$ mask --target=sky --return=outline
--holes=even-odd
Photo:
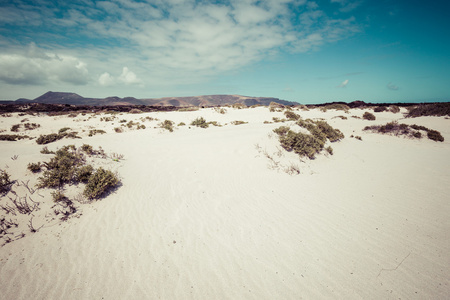
[[[101,98],[111,96],[145,98],[173,97],[222,94],[234,94],[259,97],[272,97],[307,104],[341,101],[349,102],[357,100],[376,103],[450,101],[450,19],[448,15],[450,2],[443,0],[430,1],[406,0],[328,0],[321,1],[293,0],[230,0],[226,1],[182,0],[117,0],[113,1],[67,0],[1,0],[0,5],[0,100],[14,100],[20,98],[34,99],[48,91],[73,92],[85,97]]]

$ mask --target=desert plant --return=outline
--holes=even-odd
[[[205,119],[203,117],[199,117],[197,118],[193,121],[192,121],[190,125],[199,127],[203,128],[207,128],[209,126]]]
[[[287,119],[290,120],[296,121],[296,120],[300,119],[300,115],[297,114],[290,110],[286,110],[284,113]]]
[[[346,112],[350,109],[348,105],[339,103],[331,103],[333,104],[328,104],[321,107],[320,108],[321,111],[326,112],[326,111],[331,109],[338,110],[342,110]]]
[[[15,124],[17,125],[13,125],[11,128],[11,131],[14,132],[18,132],[20,127],[21,127],[21,124]]]
[[[408,112],[405,117],[410,117],[431,116],[450,116],[450,102],[445,102],[443,103],[437,103],[421,104],[416,106],[412,106],[408,108]]]
[[[438,142],[443,142],[444,140],[444,138],[439,131],[433,130],[429,130],[427,133],[427,137],[432,140]]]
[[[185,126],[186,124],[184,122],[180,122],[177,126]]]
[[[89,179],[87,183],[83,195],[89,199],[98,199],[111,189],[117,186],[119,182],[118,177],[112,172],[108,170],[102,169],[104,168],[99,168]]]
[[[60,129],[59,129],[58,133],[61,134],[65,133],[72,128],[68,127],[64,127]]]
[[[389,111],[393,113],[397,113],[400,112],[400,108],[399,107],[395,105],[391,105],[389,108]]]
[[[244,121],[238,120],[235,121],[231,121],[230,123],[234,125],[239,125],[249,123]]]
[[[29,170],[34,173],[37,173],[41,171],[41,163],[39,162],[35,163],[29,163],[27,167],[28,169]]]
[[[56,203],[63,202],[67,202],[69,200],[62,191],[58,190],[56,191],[51,192],[52,197],[54,202]]]
[[[91,131],[90,129],[88,136],[91,137],[97,134],[103,134],[107,133],[103,130],[99,129],[92,129]]]
[[[0,170],[0,194],[5,194],[10,190],[13,183],[10,179],[10,176],[6,171]]]
[[[324,149],[331,155],[333,155],[333,148],[330,146],[329,146]]]
[[[362,119],[369,120],[375,120],[376,118],[374,114],[373,116],[373,114],[369,112],[365,112],[362,117],[364,118]]]
[[[386,106],[378,106],[374,108],[374,112],[383,112],[387,110]]]
[[[88,144],[84,144],[81,146],[81,150],[85,152],[86,154],[90,155],[95,154],[95,152],[92,146]]]
[[[171,132],[173,132],[174,129],[173,124],[174,126],[174,122],[170,120],[165,120],[159,124],[159,127],[167,130]]]
[[[247,106],[245,104],[241,103],[235,103],[231,105],[233,106],[231,107],[239,109],[247,108]]]
[[[62,138],[62,136],[58,134],[54,133],[50,133],[52,134],[45,135],[41,135],[36,139],[36,143],[39,144],[46,144],[51,143],[58,140]]]
[[[221,114],[224,114],[228,111],[224,108],[218,107],[216,107],[213,109],[217,112]]]
[[[41,126],[39,125],[41,124],[31,123],[25,123],[24,126],[26,130],[33,130]]]
[[[94,168],[90,165],[86,165],[77,169],[75,175],[76,181],[79,182],[87,183],[89,179],[93,172]]]
[[[285,136],[290,129],[289,127],[285,126],[281,126],[279,127],[274,129],[273,131],[280,136]]]
[[[122,133],[123,131],[124,130],[120,127],[115,127],[114,129],[116,133]]]
[[[323,143],[313,136],[309,134],[305,134],[300,132],[297,133],[293,131],[289,130],[284,136],[280,136],[279,139],[282,147],[288,151],[293,151],[301,156],[306,156],[311,159],[314,159],[316,153],[319,153],[323,147]]]
[[[137,114],[142,113],[142,110],[134,108],[135,109],[132,109],[128,112],[132,114]]]
[[[40,153],[45,154],[54,154],[55,152],[49,150],[47,146],[45,146],[41,149]]]
[[[7,141],[15,141],[27,138],[29,138],[30,137],[26,135],[8,134],[1,134],[0,136],[0,140]]]

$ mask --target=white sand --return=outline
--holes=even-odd
[[[297,111],[304,118],[323,118],[346,135],[346,139],[332,144],[334,155],[319,154],[315,160],[299,159],[295,154],[281,150],[276,135],[271,133],[274,128],[292,123],[262,124],[284,114],[261,107],[241,110],[228,108],[223,116],[209,108],[191,112],[151,113],[119,116],[113,123],[100,121],[101,116],[85,121],[90,115],[76,117],[0,117],[0,129],[7,130],[24,118],[42,126],[28,134],[32,136],[53,132],[66,125],[79,132],[83,139],[66,139],[46,145],[52,150],[67,144],[101,146],[106,152],[124,153],[124,161],[100,160],[97,164],[119,172],[123,185],[107,198],[88,204],[78,204],[82,215],[64,222],[37,215],[33,221],[43,226],[37,233],[30,233],[27,226],[21,227],[26,236],[0,247],[0,299],[335,299],[444,299],[450,295],[450,125],[450,120],[442,117],[428,117],[400,120],[405,123],[423,125],[441,132],[445,139],[442,144],[425,138],[414,140],[361,131],[366,126],[401,119],[402,114],[376,113],[377,121],[367,121],[350,117],[362,115],[364,111],[355,109],[346,114],[340,111]],[[33,185],[39,175],[33,175],[25,168],[29,162],[48,160],[50,156],[38,152],[43,148],[32,139],[13,142],[0,142],[0,168],[8,171],[14,179],[30,180]],[[183,126],[172,132],[157,128],[158,121],[145,121],[146,129],[114,133],[120,119],[135,120],[147,116],[188,123],[200,116],[227,126],[203,128]],[[88,126],[106,130],[107,134],[87,137]],[[51,204],[50,190],[41,190],[37,200]],[[299,167],[301,174],[289,176],[283,169],[293,164]],[[236,126],[228,123],[240,119],[249,123]],[[280,164],[275,168],[264,152]],[[349,136],[353,134],[361,136],[362,142]],[[346,115],[347,120],[332,117]]]

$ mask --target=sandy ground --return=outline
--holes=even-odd
[[[10,229],[12,241],[0,246],[0,298],[5,299],[444,299],[450,295],[450,120],[442,117],[403,118],[401,113],[375,113],[377,121],[361,120],[363,110],[353,109],[348,113],[332,110],[325,112],[319,110],[297,111],[303,118],[323,119],[346,135],[345,139],[331,144],[335,154],[319,154],[315,160],[303,159],[281,148],[273,129],[282,125],[294,126],[292,122],[263,124],[274,117],[283,118],[283,112],[270,112],[268,108],[228,109],[224,115],[210,109],[187,112],[166,112],[116,115],[113,121],[100,121],[109,114],[71,117],[23,116],[0,117],[0,130],[9,135],[11,125],[27,122],[41,124],[40,128],[20,133],[36,137],[69,127],[78,132],[82,139],[64,139],[47,145],[51,151],[68,144],[101,146],[107,154],[123,154],[125,158],[117,162],[109,158],[94,158],[91,163],[119,172],[122,186],[103,200],[77,204],[79,212],[64,222],[52,215],[50,190],[27,191],[24,182],[32,189],[39,176],[27,170],[28,162],[48,161],[51,156],[39,153],[42,147],[33,140],[10,142],[0,141],[0,167],[23,185],[14,187],[20,196],[26,194],[41,203],[40,210],[24,216],[12,216],[0,210],[0,217],[19,220],[19,227]],[[366,125],[383,124],[393,120],[409,124],[419,124],[441,132],[446,141],[440,143],[424,138],[416,140],[362,131]],[[224,126],[205,129],[189,126],[190,122],[200,116]],[[146,129],[126,128],[121,134],[114,131],[120,120],[133,120],[145,125]],[[164,119],[187,123],[171,132],[157,127]],[[102,129],[108,133],[87,137],[91,128]],[[300,174],[290,175],[284,171],[290,166],[298,167]],[[27,223],[31,217],[38,232],[31,233]],[[76,186],[68,187],[69,195],[77,195]],[[236,119],[249,122],[241,125],[231,125]],[[4,195],[0,200],[3,204],[10,200]],[[349,136],[362,136],[362,142]],[[158,118],[151,121],[144,117]]]

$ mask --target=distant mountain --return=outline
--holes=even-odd
[[[187,97],[173,97],[157,98],[137,99],[133,97],[128,97],[122,98],[115,96],[104,98],[85,98],[75,93],[59,92],[54,92],[50,91],[32,100],[20,98],[15,101],[2,101],[1,103],[14,103],[18,104],[23,103],[34,103],[57,104],[79,105],[102,106],[127,105],[142,105],[165,106],[174,106],[178,107],[193,106],[208,106],[229,105],[239,103],[249,106],[254,105],[268,105],[272,102],[276,102],[285,105],[298,105],[299,103],[267,97],[252,97],[236,95],[210,95]]]

